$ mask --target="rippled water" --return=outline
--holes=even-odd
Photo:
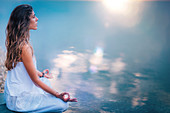
[[[120,54],[120,57],[113,58],[109,58],[109,55],[99,53],[102,52],[100,48],[96,48],[96,51],[88,51],[84,53],[74,51],[77,49],[72,47],[68,50],[64,50],[59,54],[57,54],[55,58],[51,60],[53,65],[51,69],[51,73],[53,73],[54,77],[51,81],[54,88],[59,91],[66,91],[70,92],[73,97],[77,97],[79,102],[70,104],[70,109],[66,112],[102,112],[100,113],[109,112],[142,112],[168,112],[170,107],[169,88],[168,89],[169,79],[169,71],[164,72],[160,69],[159,70],[152,68],[155,64],[152,64],[152,66],[148,66],[142,65],[138,62],[133,62],[129,63],[126,58],[124,54]],[[162,67],[161,62],[156,65],[160,65],[159,69]]]
[[[49,68],[54,77],[51,81],[53,88],[60,92],[67,91],[74,97],[78,98],[78,103],[70,103],[70,107],[65,113],[86,113],[90,112],[99,113],[139,113],[168,113],[170,110],[170,70],[169,72],[170,58],[169,34],[170,28],[170,15],[168,11],[170,10],[170,2],[134,2],[130,13],[119,13],[111,12],[104,8],[102,3],[96,2],[48,2],[32,1],[28,3],[32,5],[39,20],[37,31],[31,31],[31,39],[39,70],[41,71],[46,68]],[[17,3],[12,2],[11,8],[20,3],[25,3],[21,1]],[[8,6],[6,1],[4,6]],[[7,20],[1,19],[2,22]],[[7,14],[10,12],[8,9]]]

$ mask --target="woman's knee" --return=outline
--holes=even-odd
[[[62,106],[60,106],[62,111],[66,111],[68,109],[69,105],[67,102],[64,102],[60,104]]]

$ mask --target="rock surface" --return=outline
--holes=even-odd
[[[0,92],[1,94],[4,90],[4,86],[5,80],[7,73],[4,63],[5,61],[5,53],[0,46]]]

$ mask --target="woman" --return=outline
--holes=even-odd
[[[70,99],[70,97],[69,93],[62,93],[60,94],[51,88],[50,84],[47,78],[51,77],[50,76],[49,71],[45,69],[41,74],[36,68],[36,61],[34,56],[32,47],[29,42],[30,37],[29,30],[36,30],[37,28],[37,24],[38,18],[36,17],[32,7],[30,5],[24,4],[25,5],[20,5],[15,8],[12,12],[6,29],[6,42],[7,54],[6,58],[5,65],[8,71],[8,72],[5,84],[5,90],[4,95],[5,93],[6,104],[7,108],[13,111],[22,112],[61,112],[65,111],[68,107],[68,106],[67,102],[77,102],[76,98],[72,99]],[[64,98],[67,94],[69,98]]]

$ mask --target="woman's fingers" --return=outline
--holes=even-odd
[[[77,98],[72,98],[74,99],[70,99],[69,102],[77,102]]]
[[[54,77],[50,74],[45,74],[45,77],[49,79],[52,79]]]
[[[66,94],[70,96],[70,94],[66,92],[61,93],[62,96],[66,95]]]
[[[49,74],[49,69],[46,69],[42,71],[44,72],[42,73]]]

